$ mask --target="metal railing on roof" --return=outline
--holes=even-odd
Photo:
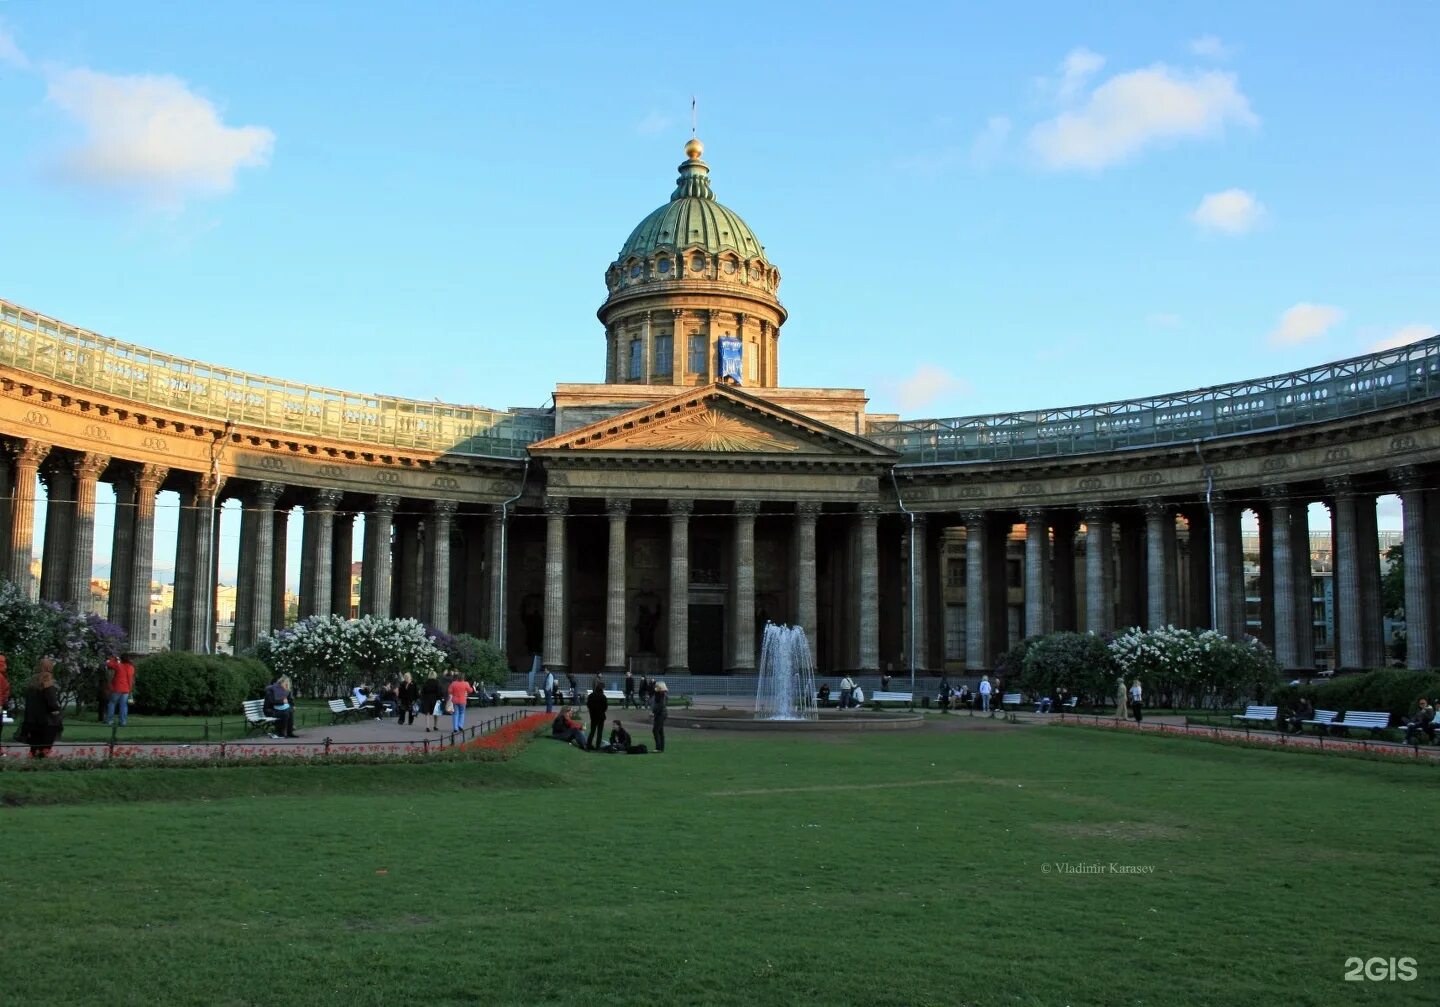
[[[139,404],[181,412],[218,421],[232,421],[303,436],[320,437],[382,447],[508,458],[524,456],[528,444],[552,435],[553,419],[543,413],[513,412],[376,395],[372,396],[279,380],[178,357],[95,334],[0,300],[0,363]]]
[[[1440,397],[1440,336],[1433,336],[1405,346],[1275,376],[1161,396],[1055,409],[964,417],[872,422],[867,430],[869,438],[902,454],[904,464],[975,462],[1050,457],[1188,443],[1197,439],[1244,434],[1342,418]]]

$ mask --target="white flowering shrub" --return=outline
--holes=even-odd
[[[445,656],[426,636],[425,628],[418,620],[365,617],[352,621],[333,614],[308,618],[288,628],[274,632],[257,643],[256,654],[277,673],[289,675],[298,694],[310,696],[340,695],[361,679],[376,684],[408,671],[418,678],[444,669]]]
[[[1127,684],[1139,677],[1145,692],[1147,706],[1229,706],[1254,695],[1259,687],[1270,688],[1276,681],[1278,668],[1269,652],[1254,637],[1235,642],[1211,630],[1193,631],[1167,626],[1151,630],[1132,628],[1116,636],[1109,647],[1119,674]]]

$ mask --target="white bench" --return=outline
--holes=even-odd
[[[876,691],[867,697],[869,702],[878,708],[882,703],[891,703],[902,704],[913,707],[914,703],[913,693],[893,691]]]
[[[1338,711],[1330,710],[1316,710],[1314,718],[1303,720],[1302,725],[1309,724],[1314,725],[1327,730],[1334,722],[1338,715]]]
[[[1265,723],[1275,723],[1277,716],[1277,706],[1269,706],[1249,705],[1243,714],[1232,714],[1231,718],[1246,722],[1247,726],[1250,722]]]
[[[355,712],[354,708],[348,706],[344,699],[332,699],[326,702],[332,715],[332,724],[340,723],[342,720],[351,718]]]
[[[1021,705],[1023,700],[1022,694],[1017,691],[1012,693],[1006,693],[1002,695],[1000,704],[1003,711],[1007,707]]]
[[[241,703],[246,721],[246,732],[263,730],[273,736],[273,728],[277,722],[277,718],[264,714],[264,700],[247,700]]]
[[[528,705],[536,700],[538,693],[534,694],[528,692],[524,690],[497,690],[496,694],[500,703],[504,704],[514,700]]]
[[[1390,713],[1382,711],[1346,711],[1342,720],[1334,720],[1329,727],[1333,730],[1339,728],[1357,728],[1370,730],[1371,733],[1389,728]]]

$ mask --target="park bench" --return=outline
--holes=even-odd
[[[1323,733],[1332,725],[1338,715],[1338,711],[1330,710],[1316,710],[1314,718],[1303,720],[1302,725],[1308,724],[1315,725],[1321,728]]]
[[[536,700],[538,693],[532,694],[523,690],[498,690],[496,694],[501,704],[506,704],[513,700],[518,701],[524,704],[528,704]]]
[[[1244,713],[1231,715],[1232,718],[1246,722],[1247,728],[1250,722],[1260,723],[1274,723],[1277,718],[1277,706],[1270,706],[1248,705]]]
[[[1059,708],[1063,711],[1074,713],[1078,710],[1078,696],[1070,696],[1065,703],[1061,704]]]
[[[870,704],[877,709],[884,703],[902,704],[913,707],[914,703],[913,693],[893,691],[876,691],[868,697]]]
[[[1023,698],[1021,693],[1016,692],[1012,693],[1006,693],[1002,695],[1000,703],[1002,711],[1010,707],[1017,707],[1022,704]]]
[[[346,704],[345,700],[341,699],[332,699],[326,702],[332,715],[332,725],[340,723],[343,720],[353,717],[355,710]]]
[[[246,700],[242,705],[246,723],[246,730],[247,734],[251,731],[263,731],[273,736],[273,727],[277,722],[277,718],[264,714],[264,700]]]
[[[1370,730],[1372,733],[1389,728],[1390,713],[1382,711],[1346,711],[1343,716],[1343,720],[1333,720],[1330,726],[1331,730],[1340,729],[1358,728]]]

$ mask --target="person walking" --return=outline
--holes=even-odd
[[[556,697],[556,690],[557,682],[553,671],[547,670],[544,680],[543,688],[546,708],[546,714],[553,713]]]
[[[400,726],[404,726],[407,722],[412,726],[414,725],[416,708],[419,698],[419,689],[410,672],[404,672],[397,693],[397,721]]]
[[[1117,707],[1115,715],[1115,719],[1120,720],[1126,719],[1127,715],[1127,689],[1124,682],[1123,676],[1118,676],[1116,686],[1116,699]]]
[[[474,692],[474,688],[458,673],[448,686],[448,696],[451,707],[452,725],[452,733],[457,733],[463,730],[465,723],[465,715],[469,697]]]
[[[426,733],[433,731],[439,731],[439,717],[441,713],[444,700],[437,672],[432,670],[420,687],[419,695],[420,709],[420,716],[429,716],[429,725],[425,729]]]
[[[119,726],[127,725],[129,701],[136,675],[133,660],[134,655],[127,653],[116,657],[108,658],[106,665],[111,673],[106,711],[104,723],[108,725],[112,723],[118,708]]]
[[[1129,690],[1129,699],[1131,710],[1133,711],[1135,720],[1138,723],[1143,721],[1143,692],[1140,680],[1137,677],[1132,683]]]
[[[48,758],[55,741],[63,734],[63,709],[53,674],[54,660],[46,656],[39,661],[27,689],[24,717],[16,739],[29,745],[31,758]]]
[[[591,751],[600,751],[608,708],[608,701],[604,693],[604,682],[598,675],[594,681],[592,688],[586,699],[586,705],[590,720],[589,731],[587,738],[587,749]]]
[[[665,749],[665,735],[664,728],[668,713],[668,687],[664,681],[660,681],[654,684],[654,697],[652,707],[653,722],[652,731],[656,752],[663,753]]]
[[[979,691],[982,712],[990,713],[990,705],[993,688],[989,679],[988,675],[982,675]]]
[[[635,681],[632,670],[627,669],[623,685],[624,701],[623,705],[625,709],[629,709],[635,697]]]

